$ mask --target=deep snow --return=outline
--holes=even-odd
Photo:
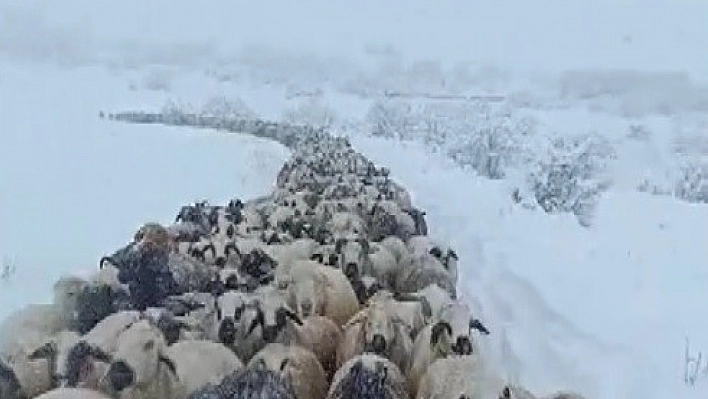
[[[0,260],[18,267],[8,284],[0,280],[0,318],[24,303],[49,300],[50,286],[59,274],[94,267],[98,257],[124,243],[138,225],[148,220],[169,222],[180,204],[200,198],[222,201],[233,196],[252,197],[266,192],[288,151],[278,145],[249,137],[167,127],[116,124],[97,118],[99,110],[158,109],[168,98],[202,104],[214,95],[240,98],[260,116],[279,119],[301,99],[287,97],[296,90],[324,90],[322,100],[339,119],[361,119],[375,96],[361,98],[351,94],[364,87],[377,91],[423,84],[407,62],[415,58],[439,59],[446,68],[461,60],[498,63],[502,68],[473,69],[472,76],[454,74],[469,92],[508,93],[513,111],[533,114],[541,135],[598,132],[611,142],[619,155],[608,170],[614,185],[601,199],[591,228],[582,228],[571,215],[550,215],[513,205],[509,198],[514,182],[485,180],[414,143],[401,143],[355,135],[354,144],[374,160],[388,166],[412,192],[416,203],[428,212],[432,234],[453,244],[461,255],[464,296],[472,301],[492,330],[486,349],[503,370],[539,394],[569,387],[597,399],[650,399],[706,397],[706,379],[689,388],[683,385],[684,341],[688,336],[693,354],[708,349],[708,311],[702,303],[706,299],[708,251],[703,232],[708,221],[707,206],[637,192],[636,185],[646,176],[659,179],[676,164],[675,144],[680,137],[705,139],[708,91],[696,81],[706,81],[708,60],[701,39],[707,37],[704,2],[559,2],[520,7],[520,1],[478,3],[413,1],[408,8],[358,2],[355,10],[334,2],[302,2],[295,8],[271,1],[245,6],[238,2],[202,2],[197,6],[163,7],[167,3],[127,1],[99,7],[85,0],[58,2],[34,1],[0,3]],[[647,141],[625,139],[631,125],[645,126],[650,133]],[[438,72],[419,65],[432,88]],[[568,67],[586,69],[585,73],[552,74]],[[690,71],[694,80],[672,72],[646,73],[665,70]],[[593,67],[628,69],[602,72]],[[693,140],[687,149],[701,152]],[[526,74],[537,67],[545,74]],[[269,48],[242,45],[265,43]]]

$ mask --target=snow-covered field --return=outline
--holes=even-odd
[[[453,243],[461,256],[463,291],[492,329],[486,348],[499,367],[537,393],[569,388],[599,399],[699,398],[708,394],[708,380],[701,370],[693,387],[684,382],[686,339],[690,339],[689,356],[708,349],[708,249],[704,227],[708,225],[708,204],[684,200],[708,199],[700,184],[708,174],[695,167],[688,178],[679,169],[686,161],[705,166],[708,149],[708,56],[698,39],[708,37],[707,8],[701,2],[550,2],[539,8],[517,8],[503,2],[462,6],[467,2],[412,2],[388,8],[360,1],[354,10],[336,2],[306,1],[295,8],[273,2],[245,5],[217,1],[163,9],[165,2],[124,1],[114,7],[81,0],[16,2],[0,1],[0,267],[9,266],[9,276],[0,279],[0,318],[27,302],[48,301],[51,284],[60,274],[94,268],[99,257],[119,246],[146,220],[169,222],[180,204],[205,197],[217,203],[233,196],[249,198],[266,192],[288,152],[278,145],[251,137],[169,127],[118,124],[97,118],[99,111],[158,110],[170,99],[184,107],[218,106],[217,98],[229,99],[238,108],[267,118],[324,123],[352,135],[355,146],[377,162],[389,166],[428,213],[433,235]],[[603,181],[586,228],[570,213],[550,214],[527,206],[534,201],[528,174],[560,152],[572,160],[573,149],[552,147],[553,139],[583,137],[589,133],[612,153],[588,182]],[[445,155],[482,135],[482,127],[493,127],[505,137],[505,178],[492,180],[478,175],[474,165],[463,167]],[[370,136],[371,106],[379,102],[398,112],[412,106],[407,121],[437,122],[436,128],[405,129],[406,141]],[[385,101],[386,91],[506,95],[505,103],[465,106],[418,100]],[[518,205],[511,198],[516,187],[527,197]],[[292,27],[285,31],[273,28],[279,21]]]

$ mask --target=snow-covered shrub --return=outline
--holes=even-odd
[[[699,160],[687,160],[684,164],[680,166],[679,175],[674,188],[674,195],[678,198],[691,202],[698,203],[708,203],[708,164]]]
[[[615,156],[614,150],[608,142],[600,136],[595,134],[584,134],[582,135],[555,137],[552,141],[547,153],[542,155],[528,176],[530,188],[537,203],[547,213],[562,213],[569,212],[575,214],[582,225],[589,226],[594,209],[600,194],[607,189],[610,183],[602,174],[606,165],[606,161]]]
[[[522,144],[535,128],[533,121],[510,112],[502,107],[494,106],[481,102],[464,101],[424,102],[390,100],[378,101],[370,108],[366,118],[372,135],[424,142],[432,151],[442,151],[462,166],[470,167],[480,175],[488,178],[499,179],[505,177],[505,170],[516,161],[523,151]]]
[[[241,98],[227,98],[222,95],[210,97],[201,108],[201,113],[204,115],[215,116],[224,118],[245,119],[252,119],[256,117],[255,112],[251,110]]]
[[[406,135],[406,131],[414,124],[413,119],[411,106],[409,103],[392,100],[385,100],[381,101],[376,101],[369,109],[365,118],[372,135],[382,137],[403,139]]]
[[[336,122],[338,118],[335,110],[325,104],[316,96],[311,98],[307,98],[303,101],[298,101],[296,105],[284,111],[283,119],[286,123],[302,125],[309,125],[320,128],[331,128]]]
[[[698,381],[708,379],[708,357],[703,355],[702,350],[695,354],[691,353],[690,342],[687,337],[685,341],[684,364],[684,384],[688,386],[695,386]]]

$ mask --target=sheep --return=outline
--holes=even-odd
[[[435,284],[447,291],[451,298],[455,299],[457,295],[455,285],[450,276],[433,256],[429,254],[415,255],[417,254],[407,254],[399,264],[394,287],[396,292],[403,293],[410,293],[423,289],[431,284]]]
[[[422,378],[415,399],[479,399],[496,398],[502,391],[502,384],[500,379],[486,367],[479,356],[455,356],[438,360],[432,364]]]
[[[16,393],[18,398],[32,398],[51,389],[55,383],[52,371],[53,363],[51,359],[43,358],[31,359],[30,354],[20,353],[15,355],[12,361],[8,359],[4,365],[0,368],[4,376],[0,381],[4,380],[3,384]]]
[[[476,342],[471,335],[472,328],[478,330],[484,334],[490,333],[479,320],[473,318],[469,308],[466,304],[459,302],[452,302],[444,307],[441,311],[436,322],[423,328],[414,341],[412,354],[408,368],[408,379],[410,392],[415,393],[420,383],[420,380],[430,365],[439,359],[455,355],[462,356],[476,354]]]
[[[22,387],[13,368],[8,365],[0,356],[0,398],[7,399],[19,399],[23,396],[22,391]]]
[[[351,236],[362,237],[366,234],[366,223],[358,216],[349,212],[337,212],[332,215],[330,220],[326,223],[325,227],[334,234],[335,237]]]
[[[409,293],[395,293],[394,296],[397,300],[405,300],[405,301],[425,298],[425,300],[430,309],[431,320],[437,320],[441,310],[447,305],[453,302],[453,300],[447,291],[436,284],[431,284],[426,287],[415,292]]]
[[[265,345],[262,338],[259,334],[253,334],[253,329],[251,327],[259,315],[255,304],[253,304],[254,296],[248,294],[231,291],[218,295],[216,302],[216,329],[210,337],[225,345],[235,352],[242,361],[247,362],[259,349]]]
[[[449,275],[453,284],[457,284],[458,276],[458,257],[455,251],[438,243],[426,236],[416,236],[409,239],[407,245],[411,253],[418,255],[430,254],[442,265]]]
[[[206,386],[200,391],[195,391],[188,399],[296,399],[294,391],[292,386],[286,378],[281,373],[268,369],[263,362],[258,362],[252,367],[248,367],[238,372],[226,377],[219,386]]]
[[[379,241],[390,235],[394,235],[404,240],[407,240],[416,233],[416,227],[415,222],[411,216],[401,210],[401,208],[394,202],[386,200],[380,200],[373,204],[368,213],[369,230],[370,236],[374,241]]]
[[[323,399],[327,391],[327,380],[324,369],[315,355],[310,351],[298,346],[292,346],[276,343],[271,343],[258,352],[251,360],[249,364],[251,366],[258,362],[262,362],[269,369],[283,374],[289,381],[292,386],[297,399]]]
[[[324,369],[329,382],[337,367],[337,349],[341,340],[342,334],[341,328],[334,322],[328,318],[323,316],[312,315],[302,319],[303,325],[293,325],[292,332],[284,332],[283,342],[300,346],[311,351],[317,358]]]
[[[381,245],[385,246],[394,256],[396,262],[400,262],[403,258],[409,251],[404,241],[400,238],[394,235],[390,235],[385,238],[381,241]]]
[[[184,387],[188,395],[206,384],[218,384],[227,376],[242,369],[244,365],[237,356],[222,344],[203,340],[191,340],[178,342],[166,348],[165,355],[175,364],[178,379]]]
[[[304,317],[313,314],[327,316],[340,326],[347,322],[359,309],[359,302],[351,285],[341,270],[330,268],[313,261],[295,261],[289,271],[283,272],[277,270],[276,283],[287,291],[289,305],[296,309],[298,313]]]
[[[358,313],[344,326],[342,339],[337,354],[338,365],[342,365],[348,360],[357,355],[366,352],[371,352],[386,357],[396,364],[402,372],[406,373],[413,344],[404,322],[395,313],[389,301],[370,301],[369,305]]]
[[[141,320],[132,325],[120,336],[117,349],[113,356],[109,367],[102,379],[102,383],[107,387],[108,392],[122,399],[138,399],[167,398],[182,399],[186,397],[185,388],[179,381],[176,364],[165,354],[166,344],[160,331],[146,320]]]
[[[336,373],[327,395],[327,399],[356,399],[360,398],[377,399],[405,399],[409,397],[405,388],[405,380],[399,368],[386,358],[373,354],[362,354],[347,361]]]
[[[401,300],[401,297],[397,298],[392,292],[384,290],[378,290],[369,300],[369,304],[373,301],[383,301],[387,302],[394,313],[405,325],[411,339],[415,339],[419,331],[427,324],[431,317],[431,311],[430,306],[424,297],[410,297],[409,300]]]
[[[110,399],[110,397],[102,393],[95,390],[82,388],[58,388],[53,390],[36,397],[35,399]]]

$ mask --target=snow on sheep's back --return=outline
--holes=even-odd
[[[266,193],[289,152],[275,143],[250,136],[228,135],[159,126],[117,124],[99,119],[99,108],[114,109],[131,104],[152,107],[162,104],[161,98],[145,98],[146,93],[129,92],[126,82],[101,71],[89,69],[59,71],[48,67],[3,64],[0,86],[0,260],[0,277],[7,266],[9,276],[0,278],[0,319],[24,304],[51,301],[51,285],[61,274],[95,268],[100,257],[124,244],[139,225],[149,220],[169,223],[182,204],[204,198],[214,202],[224,202],[233,197],[250,198]]]

